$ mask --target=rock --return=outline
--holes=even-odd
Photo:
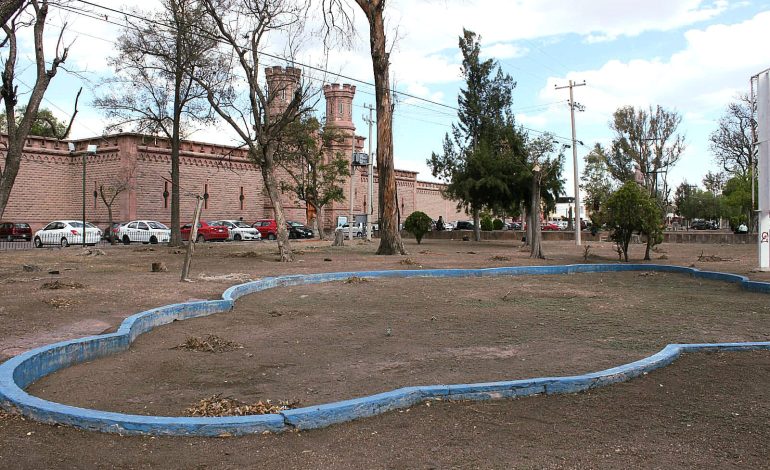
[[[151,266],[151,271],[154,272],[166,272],[169,270],[164,262],[153,262]]]
[[[49,274],[56,275],[60,274],[60,271],[58,270],[52,270],[48,272]]]

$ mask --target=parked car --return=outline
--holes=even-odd
[[[559,226],[554,223],[550,222],[541,225],[541,230],[544,231],[556,231],[560,230]]]
[[[365,229],[362,224],[358,223],[354,223],[352,229],[353,236],[356,238],[362,238],[365,233]],[[337,227],[336,227],[335,231],[341,231],[344,233],[344,237],[350,239],[350,225],[346,223]]]
[[[83,221],[65,220],[51,222],[42,229],[34,233],[34,243],[35,247],[41,248],[45,245],[59,245],[63,247],[67,247],[71,244],[78,244],[83,242],[83,234],[85,230],[85,243],[92,246],[100,241],[102,234],[102,230],[87,222],[84,230]]]
[[[206,222],[201,221],[198,224],[196,239],[197,243],[208,241],[226,241],[229,237],[229,231],[227,227],[219,225],[215,226],[210,225]],[[189,240],[192,227],[192,224],[186,224],[181,227],[181,233],[182,239],[186,241]]]
[[[510,230],[522,230],[522,224],[519,222],[511,222],[507,224],[507,229]]]
[[[696,230],[716,230],[719,228],[717,223],[713,221],[708,221],[704,220],[696,219],[690,224],[690,228]]]
[[[456,221],[455,224],[454,230],[475,230],[475,226],[473,222],[471,221]]]
[[[208,224],[212,226],[222,226],[227,227],[230,240],[238,241],[245,240],[261,240],[261,235],[259,231],[251,226],[242,221],[236,220],[217,220],[215,221],[209,221]]]
[[[110,239],[110,235],[112,235],[112,238],[117,240],[119,239],[117,234],[120,227],[126,224],[128,222],[113,222],[112,224],[104,227],[103,232],[103,239],[108,240]]]
[[[287,222],[289,230],[289,238],[313,238],[314,234],[312,229],[303,224],[299,222],[293,221]]]
[[[19,240],[28,241],[32,241],[32,232],[29,224],[25,223],[3,222],[0,225],[0,238],[9,241]]]
[[[260,219],[252,226],[260,232],[263,239],[274,240],[277,238],[277,223],[275,219]],[[289,237],[293,239],[300,238],[313,238],[313,230],[298,222],[287,222],[287,229]]]
[[[451,222],[445,222],[444,225],[444,230],[446,231],[450,231],[454,230],[455,227],[454,226]]]
[[[119,226],[116,232],[116,239],[127,245],[133,242],[139,242],[147,244],[168,243],[170,238],[170,229],[162,223],[151,220],[134,220]]]

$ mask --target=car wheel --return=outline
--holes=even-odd
[[[61,247],[68,247],[69,245],[69,243],[66,237],[63,237],[60,242]]]
[[[34,242],[34,246],[37,248],[42,248],[43,246],[42,240],[38,237],[35,237]]]
[[[151,236],[149,241],[151,245],[152,244],[156,244],[158,243],[158,239],[154,236]]]
[[[205,242],[205,238],[204,235],[197,235],[196,239],[196,243],[200,243]]]
[[[276,240],[276,235],[271,233],[271,234],[268,235],[268,240]]]
[[[124,235],[122,239],[123,244],[125,245],[129,245],[131,241],[127,235]]]
[[[357,238],[361,238],[363,237],[362,232],[357,232],[356,235]]]
[[[241,241],[242,239],[241,235],[239,234],[235,234],[234,237],[234,241]]]

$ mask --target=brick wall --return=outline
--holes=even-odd
[[[99,226],[107,225],[107,209],[99,196],[94,196],[100,185],[110,186],[129,181],[131,187],[118,196],[113,206],[113,220],[151,219],[170,224],[170,143],[164,139],[127,133],[74,141],[77,150],[71,155],[65,144],[52,139],[31,137],[26,146],[20,170],[3,219],[29,222],[36,230],[54,219],[80,218],[82,209],[82,157],[88,144],[98,145],[97,154],[86,156],[86,218]],[[246,222],[273,217],[273,210],[265,191],[261,171],[252,164],[242,149],[201,142],[187,141],[182,143],[180,167],[181,190],[180,207],[182,223],[192,220],[196,199],[189,194],[209,193],[203,219],[243,217]],[[402,222],[413,210],[421,210],[434,218],[443,215],[445,220],[467,219],[464,214],[457,214],[454,202],[445,200],[441,195],[443,185],[417,181],[415,172],[396,170],[399,204]],[[367,167],[356,167],[354,201],[354,215],[364,215],[369,208]],[[307,221],[305,204],[297,200],[293,193],[283,193],[282,199],[288,220]],[[324,216],[327,229],[334,227],[338,216],[349,216],[348,194],[350,186],[348,182],[344,187],[346,200],[326,209]],[[378,181],[375,168],[374,183],[374,220],[378,220],[377,187]],[[283,170],[278,170],[278,178],[288,181],[289,177]],[[363,140],[357,138],[357,147],[363,146]],[[243,188],[243,206],[239,199]],[[168,191],[168,197],[164,199],[164,191]]]

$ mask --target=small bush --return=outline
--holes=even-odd
[[[494,219],[493,222],[493,229],[496,230],[501,230],[504,228],[504,224],[502,220],[500,219]]]
[[[484,214],[481,218],[480,223],[480,227],[482,231],[489,231],[493,230],[494,225],[491,216]]]
[[[431,228],[432,220],[428,215],[420,211],[415,211],[407,217],[404,223],[404,229],[408,232],[415,236],[416,239],[419,245],[424,235],[429,232]]]

